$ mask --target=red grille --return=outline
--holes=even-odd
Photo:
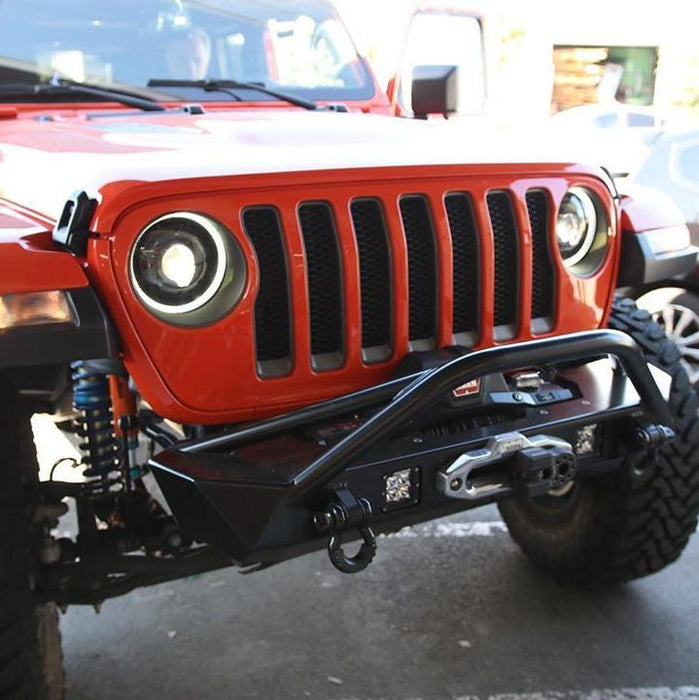
[[[121,297],[109,303],[131,352],[124,361],[155,411],[180,422],[218,424],[251,420],[314,403],[387,380],[401,359],[411,351],[455,345],[478,348],[545,335],[590,330],[602,325],[614,287],[618,253],[614,204],[608,189],[595,171],[568,165],[503,165],[360,169],[237,177],[184,185],[182,193],[164,198],[156,185],[139,189],[147,200],[124,213],[110,238],[96,240],[90,263],[108,294],[112,272],[117,278]],[[249,260],[246,292],[233,312],[210,326],[185,330],[156,320],[133,295],[128,277],[129,255],[136,237],[149,222],[169,211],[202,211],[229,228]],[[582,185],[595,193],[611,224],[609,252],[596,274],[578,278],[565,269],[555,248],[555,212],[568,188]],[[103,267],[110,255],[113,267]]]
[[[450,190],[399,194],[394,199],[364,195],[301,201],[281,219],[295,220],[303,241],[305,280],[302,289],[285,275],[283,266],[267,264],[262,271],[258,296],[267,302],[256,306],[256,344],[258,360],[266,359],[270,347],[289,347],[287,360],[304,356],[292,351],[294,333],[307,336],[302,346],[310,348],[310,364],[317,372],[341,368],[349,356],[360,356],[364,365],[401,357],[405,352],[449,344],[472,345],[493,340],[506,340],[540,331],[541,323],[532,323],[532,314],[551,317],[555,308],[552,255],[549,246],[549,211],[545,190],[534,181],[520,192],[498,188],[482,192]],[[292,327],[287,311],[287,297],[302,295],[309,327]],[[264,255],[246,217],[244,223],[261,259]],[[271,214],[280,206],[271,204],[254,210]],[[481,314],[482,302],[492,305],[491,313]],[[483,256],[493,255],[492,266],[484,265]],[[260,372],[264,376],[279,376],[280,372]],[[534,295],[521,293],[523,288],[533,288]],[[275,322],[265,323],[267,313]],[[282,242],[286,233],[281,222]],[[357,282],[353,295],[351,281]],[[354,341],[360,348],[348,347]]]

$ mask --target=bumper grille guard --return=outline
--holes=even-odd
[[[457,386],[482,377],[532,366],[591,360],[608,356],[616,358],[641,400],[646,416],[662,425],[672,426],[670,411],[636,342],[629,335],[613,330],[598,330],[488,349],[461,356],[440,367],[263,422],[164,451],[151,461],[161,486],[176,516],[188,530],[231,555],[239,564],[280,561],[323,546],[313,516],[327,508],[342,485],[335,482],[365,451],[394,435]],[[389,401],[387,405],[334,446],[311,451],[305,459],[275,470],[229,460],[231,451],[264,439],[268,439]],[[459,499],[447,498],[452,507]],[[364,519],[361,527],[369,527],[368,519]]]

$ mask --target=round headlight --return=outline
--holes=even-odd
[[[146,307],[157,316],[181,325],[196,325],[213,321],[239,300],[245,280],[245,263],[241,250],[227,229],[210,218],[192,212],[177,212],[160,217],[147,226],[138,237],[132,249],[130,261],[130,278],[137,296]]]
[[[561,202],[556,225],[556,234],[558,245],[564,264],[568,267],[572,267],[578,264],[588,253],[594,241],[597,230],[597,216],[594,203],[587,191],[579,187],[573,187],[566,193]]]

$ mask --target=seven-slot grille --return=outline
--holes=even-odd
[[[361,360],[365,365],[394,359],[395,350],[424,350],[447,344],[476,345],[485,335],[497,341],[511,339],[524,332],[540,333],[553,328],[555,269],[550,247],[550,198],[546,189],[529,188],[523,197],[507,189],[490,190],[479,200],[467,191],[448,191],[441,198],[419,193],[400,195],[395,201],[362,195],[348,200],[300,201],[292,212],[280,212],[274,205],[245,208],[242,217],[244,228],[256,252],[260,279],[255,308],[255,335],[259,375],[269,377],[287,375],[300,357],[294,357],[295,334],[305,333],[308,338],[309,362],[317,372],[341,368],[352,349],[348,347],[350,336],[361,343]],[[306,313],[304,327],[295,326],[292,301],[293,291],[289,237],[297,236],[304,257]],[[481,304],[486,291],[481,257],[485,251],[493,251],[492,327],[484,334],[487,319],[481,318]],[[522,270],[530,270],[531,297],[529,310],[522,309]],[[531,235],[531,264],[522,266],[524,231],[527,227]],[[356,280],[358,293],[348,293],[348,279]],[[361,333],[349,333],[347,324],[361,325]],[[396,298],[399,289],[407,290],[406,298]],[[442,269],[447,258],[450,269]],[[451,327],[444,331],[445,318]],[[402,330],[406,338],[396,337]],[[403,323],[397,315],[404,313]]]

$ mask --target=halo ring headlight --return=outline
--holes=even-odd
[[[238,243],[224,226],[211,218],[192,212],[173,212],[160,217],[146,226],[133,244],[129,261],[130,280],[137,297],[152,314],[175,325],[202,325],[217,320],[239,300],[245,284],[246,268],[244,257]]]
[[[594,242],[598,230],[597,213],[594,202],[590,194],[583,187],[571,187],[564,196],[559,207],[556,225],[556,236],[559,250],[565,266],[571,268],[579,264],[588,254]]]

